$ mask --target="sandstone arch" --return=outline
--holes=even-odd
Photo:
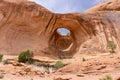
[[[10,0],[1,0],[0,3],[0,37],[1,35],[0,42],[0,52],[7,54],[18,54],[22,51],[28,49],[32,50],[36,55],[44,55],[52,57],[66,58],[70,58],[79,51],[81,44],[88,40],[94,36],[96,36],[100,39],[97,41],[101,41],[99,36],[103,37],[103,42],[100,43],[106,43],[102,45],[106,47],[107,40],[112,39],[117,45],[118,43],[118,51],[119,49],[119,44],[120,46],[119,39],[119,28],[120,14],[119,9],[120,11],[120,7],[119,5],[112,7],[112,6],[116,4],[120,4],[120,1],[116,0],[112,0],[111,2],[106,2],[101,4],[96,7],[82,13],[78,13],[58,14],[52,13],[52,12],[37,4],[26,0],[19,0],[19,2],[14,1]],[[56,29],[60,28],[61,26],[65,26],[62,28],[65,28],[71,31],[71,32],[70,36],[60,36],[56,31]],[[66,44],[64,45],[61,44]]]

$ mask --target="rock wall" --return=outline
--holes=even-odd
[[[91,51],[91,52],[95,50],[99,52],[100,51],[107,51],[107,43],[109,40],[113,40],[117,45],[117,50],[119,50],[120,43],[119,42],[119,28],[120,14],[119,9],[120,11],[120,7],[119,5],[115,6],[113,5],[118,4],[120,4],[120,1],[116,0],[111,0],[113,1],[103,3],[89,10],[82,13],[78,13],[58,14],[52,13],[52,12],[37,4],[26,0],[16,0],[19,1],[13,0],[1,0],[0,3],[0,52],[4,53],[5,54],[10,54],[15,55],[20,53],[20,52],[28,49],[34,52],[35,55],[37,55],[62,58],[69,58],[73,57],[74,54],[79,53],[85,53],[83,52],[90,53],[86,51],[92,50]],[[57,30],[61,28],[69,29],[70,33],[70,34],[65,36],[61,35]],[[80,48],[82,46],[87,49]],[[111,7],[108,6],[114,6],[114,7],[115,8]]]

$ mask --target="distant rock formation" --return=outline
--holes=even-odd
[[[114,0],[106,2],[104,2],[92,8],[87,11],[80,13],[79,13],[57,14],[53,13],[45,8],[33,2],[32,2],[25,0],[0,0],[0,52],[6,54],[11,54],[15,55],[20,53],[20,52],[28,49],[32,51],[37,55],[62,58],[69,58],[73,57],[74,54],[84,53],[88,53],[96,51],[99,52],[106,52],[107,50],[107,42],[110,40],[114,41],[117,46],[116,52],[117,51],[119,50],[120,42],[119,36],[120,32],[119,30],[120,26],[120,1],[118,0]],[[70,31],[70,34],[64,36],[60,34],[57,30],[61,28],[64,28]]]

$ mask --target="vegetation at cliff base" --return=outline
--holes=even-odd
[[[0,62],[1,62],[3,58],[3,54],[0,54]]]
[[[34,62],[33,57],[33,52],[29,51],[31,50],[27,50],[25,51],[24,51],[19,54],[18,61],[20,62],[32,64]]]
[[[108,41],[107,46],[110,50],[110,53],[115,53],[115,50],[117,46],[113,41]]]
[[[55,69],[58,69],[64,66],[64,65],[61,61],[57,61],[54,66]]]
[[[101,80],[113,80],[111,76],[107,75],[105,77],[98,79]]]
[[[84,58],[82,58],[83,63],[84,61],[88,61]]]
[[[4,77],[5,76],[1,74],[0,77],[0,79],[3,79]]]

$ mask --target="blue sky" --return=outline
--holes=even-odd
[[[104,0],[31,0],[29,1],[33,1],[39,4],[40,4],[48,9],[53,12],[58,13],[62,13],[77,12],[81,12],[86,10],[97,4],[102,1]]]

